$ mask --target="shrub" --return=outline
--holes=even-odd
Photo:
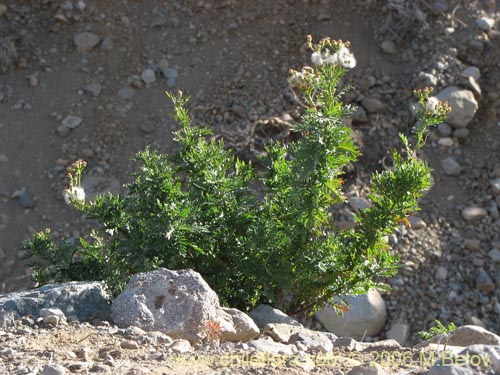
[[[369,288],[379,286],[377,279],[395,274],[398,258],[391,253],[385,237],[418,208],[417,200],[431,184],[429,166],[417,158],[417,152],[425,143],[428,127],[443,121],[447,107],[429,95],[429,90],[416,92],[420,103],[414,146],[402,135],[405,157],[394,151],[395,168],[372,175],[372,206],[357,213],[355,228],[341,231],[336,228],[331,215],[331,208],[344,202],[342,168],[360,156],[344,120],[354,109],[342,103],[343,90],[339,89],[339,84],[347,69],[353,68],[357,62],[348,49],[349,43],[325,39],[314,45],[309,37],[313,65],[291,73],[290,84],[300,92],[307,109],[293,130],[301,135],[299,140],[288,144],[270,143],[262,160],[264,171],[257,171],[250,162],[239,160],[219,141],[212,140],[210,130],[192,126],[186,107],[187,97],[168,94],[175,107],[173,115],[181,127],[173,134],[180,147],[176,155],[164,155],[148,148],[137,154],[136,159],[141,165],[128,186],[126,195],[103,195],[88,203],[78,184],[83,170],[81,162],[70,171],[70,186],[66,192],[67,199],[89,219],[96,219],[100,226],[92,231],[89,242],[81,238],[79,244],[56,244],[48,231],[36,234],[23,245],[27,255],[35,259],[32,264],[35,279],[42,284],[55,281],[103,279],[114,294],[119,293],[132,274],[162,267],[173,269],[191,268],[201,273],[218,294],[224,304],[246,309],[262,302],[272,304],[290,313],[310,312],[336,297],[366,292]]]

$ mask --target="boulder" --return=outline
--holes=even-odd
[[[259,334],[259,329],[251,319],[243,313],[234,309],[221,309],[217,295],[202,278],[200,274],[192,270],[171,271],[166,269],[160,269],[154,271],[136,274],[131,279],[123,292],[113,300],[111,310],[113,322],[120,327],[136,326],[147,331],[160,331],[174,338],[186,339],[192,343],[198,343],[207,336],[207,323],[216,322],[220,324],[219,334],[223,340],[238,341],[248,340]]]
[[[341,316],[338,315],[336,311],[332,306],[328,305],[316,312],[315,316],[323,325],[328,331],[333,333],[338,336],[351,337],[357,340],[361,339],[365,336],[374,336],[378,334],[384,326],[387,314],[384,301],[378,291],[372,289],[367,294],[363,295],[350,296],[346,298],[349,305],[349,311]]]
[[[32,290],[11,293],[0,296],[0,325],[4,326],[8,326],[12,324],[14,319],[27,315],[40,316],[40,310],[49,308],[60,309],[68,319],[72,320],[87,321],[97,318],[103,320],[109,320],[110,316],[110,299],[105,289],[104,283],[100,282],[68,282],[70,283],[48,285]]]
[[[463,128],[467,127],[473,118],[478,108],[478,104],[472,91],[462,89],[452,86],[441,91],[437,96],[439,100],[447,102],[451,108],[451,112],[448,115],[446,122],[453,126],[455,128]]]

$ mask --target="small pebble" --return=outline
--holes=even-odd
[[[488,31],[492,29],[495,23],[496,22],[492,19],[488,17],[482,17],[478,19],[475,21],[477,27],[484,31]]]
[[[474,222],[479,221],[483,219],[487,216],[487,212],[484,208],[480,207],[475,207],[471,206],[466,208],[462,211],[462,217],[468,222]]]

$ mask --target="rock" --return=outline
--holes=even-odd
[[[287,315],[281,311],[269,305],[261,304],[247,314],[253,319],[253,320],[259,328],[264,328],[267,324],[272,323],[281,323],[295,326],[302,327],[302,324]]]
[[[141,77],[142,81],[147,85],[148,85],[152,84],[156,82],[156,75],[154,70],[149,68],[147,68],[142,72]]]
[[[128,101],[132,100],[136,93],[136,90],[133,88],[129,86],[127,86],[122,88],[118,91],[117,96],[121,99]]]
[[[173,342],[169,347],[169,349],[177,353],[185,353],[190,352],[192,351],[192,347],[189,341],[184,339],[177,339],[173,341]]]
[[[464,245],[468,250],[473,251],[478,251],[480,248],[480,241],[476,239],[465,239],[464,241]]]
[[[446,343],[451,346],[460,346],[464,347],[477,344],[490,345],[500,345],[500,338],[499,336],[480,327],[472,325],[465,325],[457,328],[453,331],[447,334],[438,335],[428,340],[422,342],[414,346],[414,349],[419,349],[427,346],[432,343],[435,344],[439,343],[443,344]]]
[[[61,123],[62,125],[71,130],[72,130],[76,128],[81,125],[82,121],[83,121],[80,117],[69,115],[64,118]]]
[[[453,133],[456,138],[460,139],[464,139],[468,137],[470,133],[469,129],[465,128],[460,128],[462,129],[455,129]]]
[[[43,323],[48,324],[55,326],[66,321],[66,317],[62,311],[58,308],[42,308],[41,310],[40,308],[39,316],[43,318]]]
[[[449,124],[442,122],[444,123],[440,123],[437,127],[439,132],[442,136],[446,137],[452,134],[452,129],[450,125]]]
[[[262,333],[271,337],[274,341],[289,344],[299,341],[303,341],[307,342],[314,347],[314,348],[323,352],[329,352],[332,350],[333,346],[332,342],[329,337],[321,332],[315,331],[302,327],[280,323],[270,323],[263,328]]]
[[[488,17],[481,17],[475,21],[475,23],[477,27],[484,31],[488,31],[492,29],[494,27],[495,23],[494,19],[492,19]]]
[[[385,104],[378,99],[374,98],[364,98],[361,103],[361,105],[365,108],[368,113],[382,113],[386,112],[386,108]]]
[[[441,166],[443,169],[444,173],[451,176],[455,176],[459,175],[462,171],[462,167],[458,163],[453,157],[448,157],[440,161]]]
[[[90,200],[94,200],[96,196],[106,194],[106,193],[117,194],[120,192],[120,182],[115,178],[111,176],[107,177],[101,176],[91,176],[87,175],[82,178],[82,186],[84,189],[86,194],[86,198]]]
[[[454,140],[448,137],[443,137],[438,140],[438,145],[446,147],[450,147],[454,145]]]
[[[474,316],[472,316],[468,318],[467,321],[469,325],[477,326],[482,328],[487,329],[487,328],[483,321],[476,317]]]
[[[435,87],[438,83],[438,79],[435,75],[421,71],[418,75],[415,84],[416,88]]]
[[[470,345],[459,351],[448,352],[447,356],[440,356],[439,358],[429,370],[426,374],[429,375],[475,375],[499,373],[500,346],[486,345]]]
[[[165,269],[160,269],[153,271],[134,275],[131,279],[122,293],[113,300],[111,309],[114,322],[120,327],[136,326],[147,331],[158,330],[174,338],[180,338],[188,340],[193,343],[201,342],[206,336],[206,324],[211,321],[220,323],[220,333],[222,337],[242,339],[255,336],[259,332],[255,324],[251,324],[251,317],[243,318],[243,312],[235,313],[232,309],[226,310],[221,309],[217,295],[202,278],[200,274],[191,270],[172,271]]]
[[[404,323],[395,323],[390,329],[387,333],[387,337],[388,339],[392,339],[396,341],[402,346],[404,346],[407,342],[410,332],[410,327],[408,324]]]
[[[107,36],[108,37],[104,37],[101,44],[101,49],[105,51],[109,51],[112,50],[113,46],[114,46],[114,42],[113,42],[112,38]]]
[[[386,40],[381,43],[380,48],[386,53],[392,55],[396,55],[398,52],[396,45],[392,40]]]
[[[376,336],[385,325],[386,317],[386,310],[384,301],[378,291],[373,289],[364,295],[350,296],[346,298],[349,304],[349,311],[341,317],[338,315],[334,308],[328,305],[316,312],[315,316],[323,325],[328,331],[340,336],[347,336],[359,340],[365,336]]]
[[[165,78],[174,80],[178,78],[178,72],[176,69],[168,67],[166,67],[162,70],[162,74],[163,74]]]
[[[0,17],[4,15],[7,11],[7,6],[3,4],[0,3]]]
[[[333,347],[336,348],[341,348],[347,351],[362,351],[364,348],[363,344],[350,337],[338,337],[333,343]]]
[[[78,34],[77,34],[73,37],[73,41],[76,46],[77,51],[80,52],[87,52],[91,50],[99,43],[101,39],[98,35],[88,32],[83,32]]]
[[[88,93],[95,97],[98,97],[101,93],[102,89],[102,85],[98,83],[92,83],[87,85],[86,84],[83,88],[83,91]]]
[[[455,128],[463,128],[467,127],[473,118],[478,108],[478,104],[472,92],[468,90],[461,89],[457,87],[451,86],[441,91],[437,96],[439,100],[448,102],[451,108],[451,112],[448,113],[447,122]]]
[[[480,69],[474,66],[469,66],[462,71],[462,76],[467,77],[465,78],[471,77],[477,80],[480,78]]]
[[[63,366],[56,364],[48,364],[46,365],[45,365],[41,373],[41,375],[64,375],[68,372],[66,370]]]
[[[388,374],[380,365],[376,364],[371,364],[368,366],[364,365],[360,366],[356,366],[351,369],[348,373],[348,375],[386,375]]]
[[[487,293],[492,292],[495,290],[495,284],[489,275],[485,270],[481,268],[478,273],[477,277],[476,278],[476,289]]]
[[[349,202],[350,206],[354,209],[355,212],[371,207],[371,203],[365,198],[361,197],[349,197]]]
[[[61,125],[59,125],[56,129],[57,134],[62,137],[65,137],[69,135],[71,131],[70,129],[65,126]]]
[[[61,310],[65,316],[72,320],[87,321],[96,318],[103,320],[110,320],[109,296],[105,291],[104,283],[100,282],[69,282],[62,284],[52,284],[31,290],[0,295],[0,323],[2,320],[2,315],[14,313],[15,318],[28,315],[39,316],[40,310],[44,308],[57,308]]]
[[[21,207],[26,208],[31,208],[35,207],[35,204],[32,197],[30,193],[24,190],[19,194],[19,195],[18,199],[21,206]]]
[[[356,110],[352,115],[351,117],[353,125],[354,124],[363,124],[368,123],[368,116],[365,109],[361,106],[358,106]]]
[[[485,209],[481,207],[470,206],[462,210],[462,217],[468,222],[473,222],[480,221],[486,217],[487,213],[486,209]]]
[[[415,230],[418,230],[423,229],[427,226],[424,220],[420,217],[412,215],[411,214],[408,218],[408,219],[410,223],[410,227]]]
[[[269,353],[279,354],[292,355],[293,351],[291,346],[269,340],[252,340],[247,343],[249,347],[256,349],[257,351]]]
[[[227,323],[226,327],[234,327],[234,329],[227,329],[221,331],[221,335],[222,341],[239,342],[246,342],[254,338],[260,334],[260,330],[252,319],[246,314],[236,309],[232,308],[222,308],[222,311],[229,315],[226,319]],[[223,313],[219,314],[224,317]]]
[[[492,249],[492,250],[488,252],[488,254],[491,260],[493,260],[495,262],[500,262],[500,250],[498,249]]]
[[[122,340],[120,343],[120,347],[124,349],[126,349],[135,350],[140,348],[139,344],[134,340]]]
[[[9,220],[9,216],[3,213],[0,213],[0,230],[1,230],[5,229]],[[2,260],[5,256],[4,250],[0,248],[0,260]]]
[[[490,190],[492,195],[495,197],[499,195],[500,195],[500,178],[497,178],[491,181],[490,182],[491,189]]]
[[[447,271],[445,267],[440,266],[437,270],[435,276],[436,279],[441,280],[446,280],[447,276]]]

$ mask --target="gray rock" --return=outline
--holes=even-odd
[[[99,43],[101,39],[98,35],[88,32],[84,32],[77,34],[73,37],[73,41],[76,46],[78,52],[87,52],[91,50]]]
[[[248,339],[258,334],[259,330],[249,317],[245,318],[242,312],[235,313],[233,309],[223,310],[220,306],[218,296],[202,278],[200,274],[192,270],[171,271],[166,269],[161,269],[149,272],[137,274],[133,276],[122,293],[114,299],[111,309],[114,322],[120,327],[136,326],[147,331],[158,330],[174,338],[180,338],[188,340],[193,343],[198,343],[206,337],[206,325],[208,321],[218,322],[221,327],[220,332],[223,338],[238,340]]]
[[[142,81],[146,84],[152,84],[156,82],[156,75],[154,70],[153,69],[147,68],[142,72],[141,77]]]
[[[74,129],[81,125],[82,121],[83,121],[82,118],[76,116],[70,115],[68,116],[67,116],[62,120],[61,124],[69,129],[73,130]]]
[[[306,328],[292,325],[276,323],[270,323],[263,329],[263,333],[271,337],[274,341],[289,344],[299,341],[306,342],[306,345],[315,347],[313,348],[325,352],[329,352],[332,350],[333,346],[332,342],[329,337],[318,331],[314,331]]]
[[[453,133],[456,138],[460,139],[464,139],[468,137],[470,133],[469,129],[465,128],[460,128],[462,129],[455,129]]]
[[[481,17],[475,21],[476,26],[482,30],[484,31],[488,31],[492,29],[494,27],[495,23],[494,19],[487,17]]]
[[[388,54],[393,55],[397,54],[398,52],[396,45],[392,40],[386,40],[381,43],[380,47],[382,50],[383,51]]]
[[[421,71],[423,72],[420,72],[417,78],[415,83],[418,88],[431,87],[435,87],[438,83],[438,79],[435,75],[428,73]]]
[[[424,348],[430,344],[445,344],[453,346],[460,346],[464,347],[477,344],[488,345],[500,345],[500,337],[493,333],[488,331],[484,328],[472,325],[466,325],[457,328],[456,330],[447,334],[442,334],[420,343],[414,346],[414,349]]]
[[[87,199],[91,200],[95,199],[96,196],[108,193],[115,194],[119,194],[121,185],[119,181],[115,178],[111,176],[107,177],[103,176],[90,176],[88,175],[83,177],[82,182],[82,186],[85,191]]]
[[[491,259],[495,262],[500,262],[500,250],[498,249],[493,249],[489,251],[488,254],[490,258]]]
[[[487,215],[487,210],[481,207],[470,206],[463,209],[461,213],[463,218],[468,222],[473,222],[480,221],[486,217]]]
[[[441,123],[437,126],[438,130],[441,135],[446,137],[452,134],[452,129],[450,125],[446,123],[442,122],[444,123]]]
[[[66,370],[63,366],[56,364],[48,364],[46,365],[45,365],[41,373],[43,375],[64,375],[68,372]]]
[[[341,348],[347,351],[362,351],[364,348],[363,344],[350,337],[338,337],[333,343],[333,347],[336,348]]]
[[[315,316],[323,325],[327,330],[339,336],[345,336],[352,337],[358,340],[365,336],[376,336],[381,330],[385,324],[387,314],[384,301],[378,291],[374,290],[370,290],[367,294],[347,297],[350,310],[341,317],[337,313],[334,308],[328,305],[316,312]]]
[[[443,169],[444,173],[451,176],[455,176],[459,175],[462,171],[462,168],[458,162],[452,157],[448,157],[440,161],[441,166]]]
[[[6,227],[9,220],[9,216],[3,213],[0,213],[0,230],[2,230]],[[0,260],[2,260],[5,256],[4,250],[0,248]]]
[[[109,320],[110,316],[109,297],[105,290],[104,282],[70,282],[69,283],[48,285],[35,289],[31,290],[0,295],[0,321],[9,324],[10,320],[9,316],[13,313],[16,318],[28,315],[39,316],[40,310],[44,308],[58,308],[70,319],[84,321],[91,320],[97,318],[104,320]]]
[[[364,98],[361,103],[361,105],[365,108],[368,113],[382,113],[386,112],[387,109],[384,103],[378,99],[374,98]]]
[[[495,180],[490,181],[491,190],[490,190],[492,195],[495,197],[499,195],[500,195],[500,178],[493,179]]]
[[[441,266],[437,269],[435,276],[436,279],[441,280],[446,280],[448,274],[446,268]]]
[[[178,78],[178,72],[175,68],[165,67],[162,72],[165,78],[175,80]]]
[[[33,208],[35,205],[34,201],[30,193],[24,190],[19,195],[19,202],[22,208]]]
[[[480,77],[480,69],[474,66],[469,66],[462,71],[462,75],[465,77],[472,77],[476,80],[478,80]]]
[[[411,214],[408,218],[408,219],[410,223],[410,227],[415,230],[418,230],[423,229],[427,226],[424,220],[420,217],[412,215]]]
[[[478,104],[472,92],[468,90],[461,89],[457,87],[451,86],[441,91],[437,96],[439,100],[448,102],[451,108],[451,112],[448,114],[447,121],[449,124],[456,128],[463,128],[467,127],[473,118],[478,108]]]
[[[355,212],[371,207],[371,203],[365,198],[361,197],[357,197],[353,196],[354,197],[349,197],[349,202],[350,206],[354,209]]]
[[[489,275],[483,268],[479,269],[478,274],[476,278],[476,289],[477,289],[484,292],[493,292],[495,289],[495,284]]]
[[[256,349],[257,351],[269,353],[278,354],[292,355],[294,352],[291,345],[287,345],[269,340],[252,340],[247,343],[249,347]]]
[[[436,375],[477,375],[498,373],[500,369],[500,346],[488,345],[470,345],[460,351],[449,353],[436,361],[434,365],[427,374]],[[494,372],[490,372],[492,368]]]
[[[117,96],[122,99],[128,101],[132,100],[136,93],[136,90],[133,88],[129,86],[127,86],[122,88],[118,91]]]
[[[352,115],[352,123],[355,124],[363,124],[368,123],[368,116],[365,109],[361,106],[358,106],[356,110]]]
[[[90,83],[92,84],[85,85],[83,88],[84,92],[90,93],[92,96],[97,97],[101,94],[102,89],[102,85],[98,83]]]
[[[3,4],[0,4],[0,17],[4,15],[7,11],[7,6]]]
[[[458,365],[454,365],[449,364],[445,366],[444,364],[439,363],[428,369],[430,370],[424,374],[429,375],[478,375],[472,369]],[[450,361],[451,363],[451,358]]]
[[[401,345],[404,346],[407,342],[410,332],[410,327],[408,324],[404,323],[395,323],[390,329],[387,333],[387,337],[388,339],[392,339],[396,341]]]
[[[247,314],[253,319],[253,320],[259,328],[264,328],[267,324],[272,323],[282,323],[295,326],[302,327],[302,324],[287,315],[280,310],[276,309],[269,305],[261,304]]]
[[[57,134],[62,137],[65,137],[69,135],[71,131],[70,129],[65,126],[61,125],[59,125],[56,129]]]
[[[252,319],[246,314],[234,308],[222,308],[220,314],[227,322],[226,327],[230,328],[221,331],[221,337],[223,341],[238,342],[246,342],[254,338],[260,334],[260,330]],[[227,313],[227,317],[222,314],[222,312]]]
[[[379,365],[377,364],[373,364],[369,366],[364,365],[360,366],[356,366],[351,369],[348,373],[348,375],[385,375],[389,374]]]

